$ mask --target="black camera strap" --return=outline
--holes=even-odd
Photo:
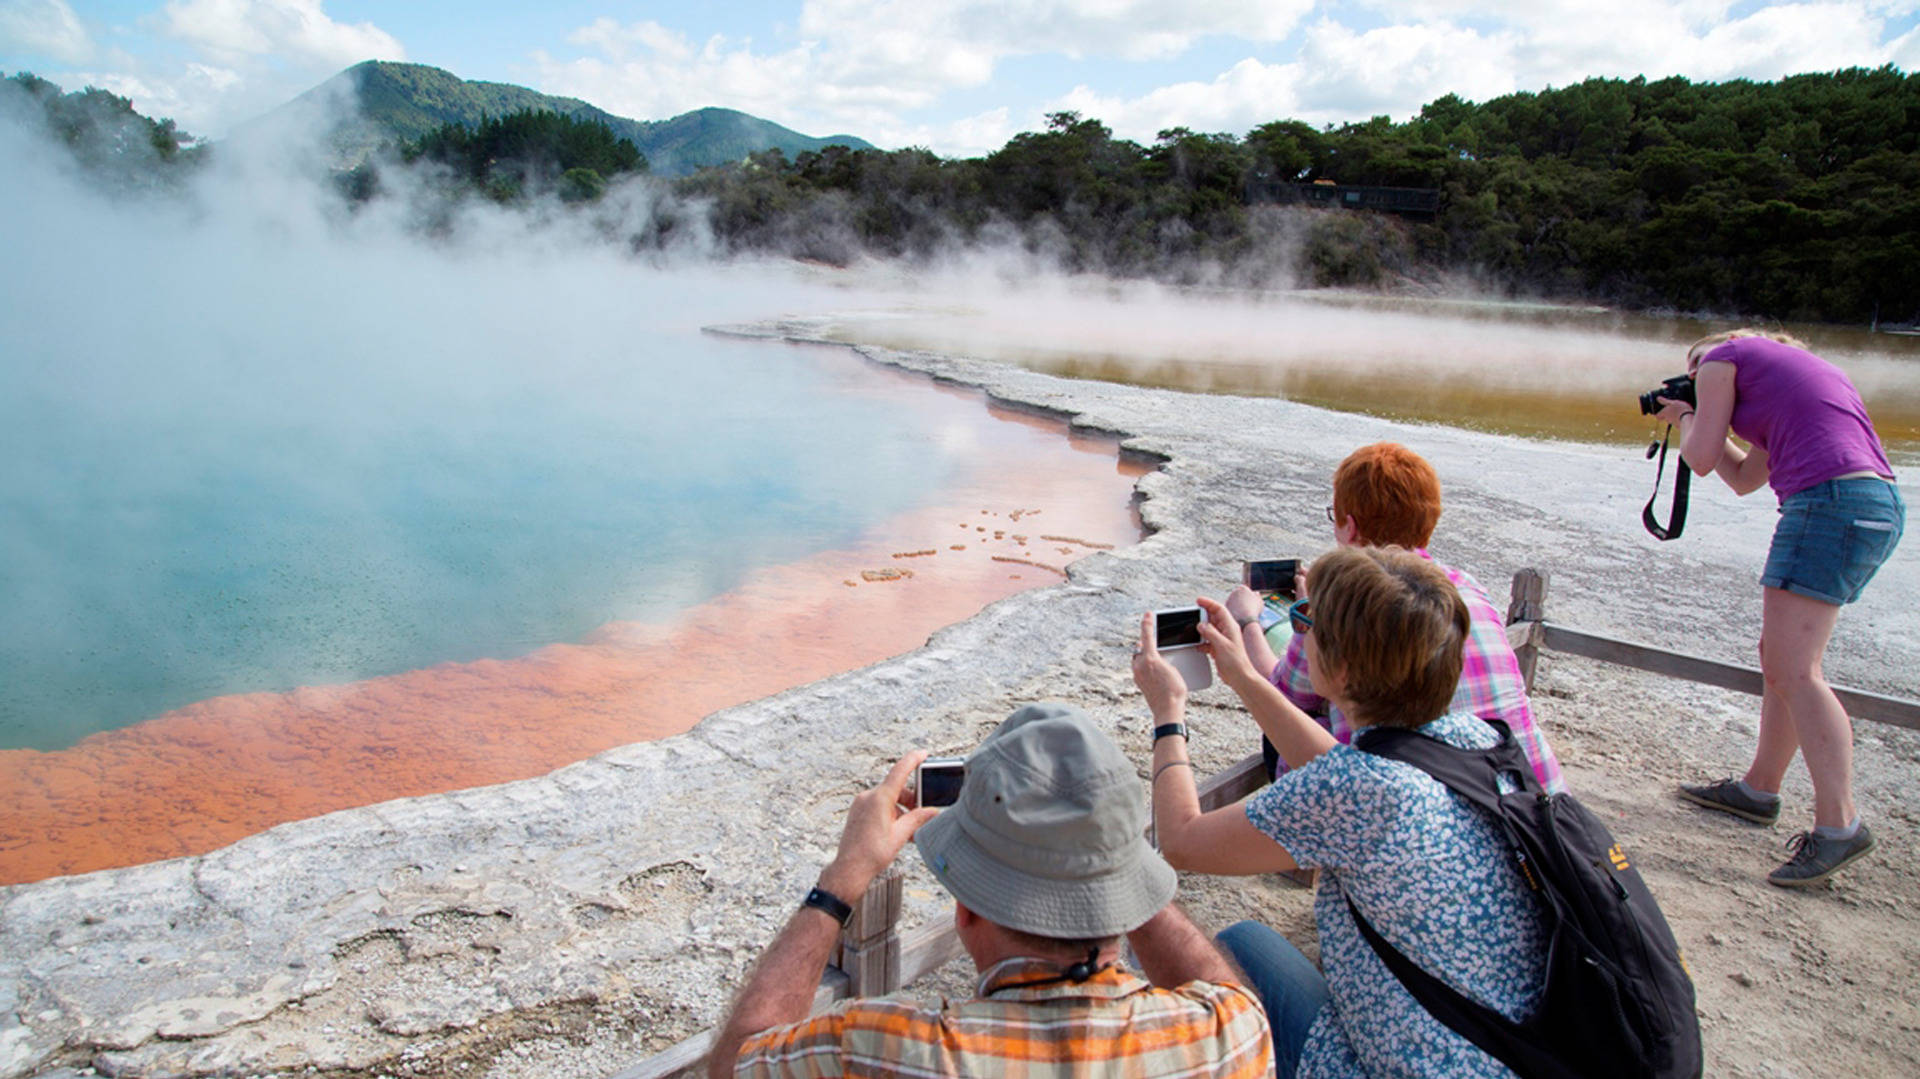
[[[1663,527],[1657,520],[1654,510],[1667,456],[1668,446],[1674,427],[1669,425],[1657,446],[1650,444],[1647,453],[1649,460],[1659,454],[1653,493],[1643,508],[1642,517],[1643,525],[1650,534],[1663,541],[1679,538],[1683,530],[1687,513],[1692,472],[1679,453],[1674,454],[1677,464],[1673,495],[1670,505],[1667,524]]]

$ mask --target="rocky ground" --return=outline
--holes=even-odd
[[[829,853],[846,801],[909,747],[963,753],[1018,704],[1043,697],[1074,701],[1102,720],[1145,765],[1147,718],[1126,672],[1138,612],[1226,591],[1243,557],[1312,556],[1331,543],[1323,514],[1332,466],[1357,444],[1402,440],[1435,461],[1448,494],[1434,553],[1476,574],[1499,599],[1522,566],[1549,572],[1548,618],[1569,626],[1738,663],[1751,663],[1760,607],[1756,577],[1774,514],[1767,494],[1737,500],[1715,483],[1698,485],[1686,538],[1660,545],[1638,526],[1652,467],[1632,450],[1539,443],[1332,413],[1276,400],[1201,396],[1058,379],[965,359],[875,351],[872,357],[1124,437],[1125,451],[1166,461],[1138,484],[1148,541],[1075,562],[1067,583],[1005,600],[905,656],[715,715],[689,734],[614,751],[534,781],[390,803],[283,826],[206,856],[0,889],[0,1077],[74,1075],[611,1075],[717,1021],[747,965],[782,923]],[[1916,891],[1920,733],[1864,722],[1856,730],[1858,793],[1881,849],[1828,887],[1793,893],[1763,883],[1794,829],[1809,823],[1810,788],[1797,772],[1786,789],[1788,822],[1768,829],[1696,811],[1671,797],[1675,782],[1739,772],[1753,737],[1757,701],[1737,694],[1550,654],[1539,670],[1535,705],[1578,795],[1609,822],[1658,895],[1696,971],[1710,1076],[1920,1075]],[[1828,677],[1857,688],[1920,699],[1920,544],[1910,538],[1861,603],[1846,610],[1829,654]],[[1205,925],[1256,916],[1310,942],[1310,893],[1280,880],[1186,877],[1182,897]],[[1254,745],[1254,728],[1221,686],[1199,694],[1191,719],[1202,773],[1234,762]],[[909,852],[905,921],[945,918],[944,897]],[[909,992],[964,992],[964,961]],[[798,322],[760,331],[806,338],[818,328]]]

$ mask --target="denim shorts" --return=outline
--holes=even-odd
[[[1854,602],[1897,545],[1904,531],[1905,507],[1897,486],[1874,476],[1827,481],[1788,496],[1780,505],[1780,517],[1761,579],[1764,586],[1782,589],[1835,605]]]

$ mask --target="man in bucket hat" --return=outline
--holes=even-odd
[[[1139,778],[1122,752],[1081,713],[1066,705],[1036,703],[1013,712],[971,755],[958,803],[947,809],[913,808],[905,784],[925,754],[917,751],[899,761],[880,785],[854,798],[837,852],[805,902],[755,967],[714,1044],[709,1075],[776,1076],[892,1075],[1159,1076],[1204,1074],[1249,1079],[1273,1074],[1272,1047],[1262,1007],[1208,938],[1172,903],[1176,874],[1144,839],[1146,811]],[[809,1019],[810,1003],[847,908],[892,861],[911,837],[931,871],[955,898],[955,927],[980,976],[975,998],[934,1007],[889,998],[844,1001]],[[1121,962],[1121,938],[1128,941],[1147,978],[1130,973]]]

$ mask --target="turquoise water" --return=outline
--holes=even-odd
[[[56,176],[11,166],[0,174],[0,232],[13,238],[0,272],[0,726],[0,748],[52,749],[214,695],[348,681],[450,661],[516,656],[616,620],[660,619],[730,588],[755,569],[844,543],[865,528],[936,495],[966,450],[931,438],[913,400],[942,395],[875,388],[875,374],[848,353],[705,336],[700,326],[833,302],[761,272],[648,268],[553,235],[433,245],[381,222],[329,219],[255,187],[211,188],[191,209],[111,205],[73,194]],[[478,220],[471,235],[518,225]]]
[[[672,330],[551,357],[511,348],[421,377],[387,354],[337,340],[196,342],[162,350],[8,355],[0,414],[11,447],[0,472],[0,746],[49,749],[211,695],[351,680],[447,661],[513,656],[615,620],[660,617],[728,589],[754,568],[838,544],[913,503],[956,464],[884,399],[847,392],[851,357]]]

